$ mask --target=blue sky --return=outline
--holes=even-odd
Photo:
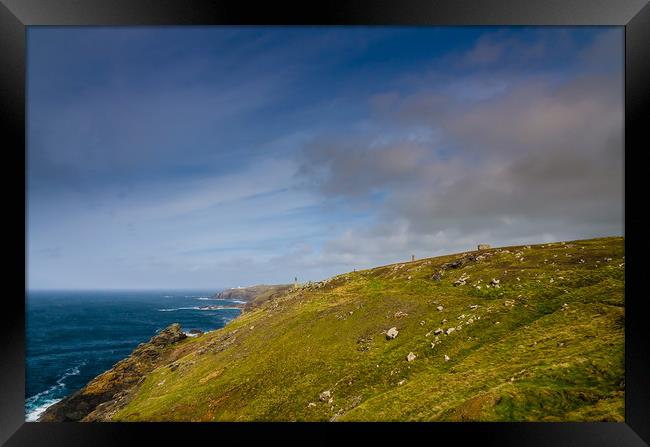
[[[320,279],[342,272],[410,259],[472,249],[477,243],[516,244],[623,234],[623,28],[583,28],[219,27],[102,28],[32,27],[28,28],[28,287],[33,288],[213,288]]]

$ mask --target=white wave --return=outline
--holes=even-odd
[[[51,387],[26,399],[26,408],[30,410],[26,414],[26,421],[31,422],[36,421],[45,410],[50,406],[63,399],[61,398],[44,398],[57,390],[63,390],[66,386],[65,381],[68,377],[75,376],[80,374],[80,367],[85,365],[87,362],[83,362],[78,365],[68,369],[62,374]]]
[[[49,399],[44,401],[39,405],[32,409],[27,413],[25,418],[26,422],[36,422],[40,416],[44,413],[46,409],[58,402],[62,400],[62,397],[57,399]]]
[[[202,296],[196,299],[203,301],[223,301],[227,303],[247,304],[246,303],[246,301],[239,300],[235,300],[230,298],[211,298],[206,296]]]
[[[194,307],[182,307],[176,308],[162,309],[158,309],[158,311],[164,312],[168,312],[182,310],[199,310],[201,309],[197,306],[192,306]]]
[[[158,309],[158,311],[163,312],[168,312],[184,310],[189,310],[210,311],[227,309],[231,310],[236,309],[241,309],[238,307],[231,307],[227,306],[219,307],[214,307],[210,306],[204,307],[193,306],[191,307],[184,307],[174,308],[162,309]]]

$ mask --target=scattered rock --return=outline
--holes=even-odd
[[[389,329],[386,334],[386,338],[390,340],[391,339],[395,339],[397,336],[399,332],[396,327],[393,327]]]
[[[457,329],[453,327],[451,327],[449,328],[445,331],[446,336],[447,335],[448,335],[455,331]]]
[[[465,285],[470,276],[465,273],[464,273],[453,283],[455,287],[456,286]]]
[[[444,307],[440,305],[435,308],[439,311],[443,311],[444,309]]]
[[[476,305],[471,305],[469,306],[471,310],[474,310],[478,308],[480,306]]]
[[[421,321],[420,324],[422,326],[426,325],[425,324],[425,321]]]
[[[449,356],[445,354],[444,356],[444,360],[445,362],[449,362],[450,361],[450,357]]]
[[[408,362],[411,362],[415,360],[416,359],[416,355],[412,352],[410,352],[406,357]]]
[[[327,391],[324,391],[320,394],[319,399],[321,402],[325,402],[331,399],[331,391],[329,390],[325,390]]]
[[[442,333],[443,333],[443,329],[439,328],[434,331],[434,335],[438,335]]]
[[[408,314],[404,312],[400,311],[398,311],[394,314],[394,318],[400,318],[408,316]]]
[[[444,274],[444,271],[442,270],[440,270],[433,275],[432,275],[431,279],[439,282]]]
[[[463,266],[466,262],[465,258],[462,258],[455,261],[448,263],[442,265],[443,269],[450,269],[448,268],[455,269]]]
[[[490,283],[490,285],[495,286],[499,285],[500,282],[501,281],[495,278],[493,278]]]
[[[317,405],[313,402],[311,402],[308,404],[308,408],[312,408],[316,406]]]

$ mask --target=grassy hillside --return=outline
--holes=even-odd
[[[296,288],[247,312],[220,330],[177,343],[184,355],[146,375],[128,404],[109,417],[121,421],[185,420],[190,421],[246,420],[433,421],[577,421],[624,420],[624,247],[623,238],[605,238],[582,241],[502,248],[419,260],[340,275],[323,282]],[[395,326],[399,335],[390,340],[385,333]]]

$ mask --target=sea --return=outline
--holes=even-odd
[[[180,323],[183,331],[187,333],[194,329],[206,332],[221,328],[239,315],[240,309],[203,310],[199,308],[210,305],[233,305],[240,302],[233,300],[216,300],[211,298],[218,290],[99,291],[29,291],[26,300],[26,384],[25,421],[36,421],[46,408],[84,386],[93,378],[112,367],[115,363],[129,355],[138,344],[145,342],[172,323]]]

